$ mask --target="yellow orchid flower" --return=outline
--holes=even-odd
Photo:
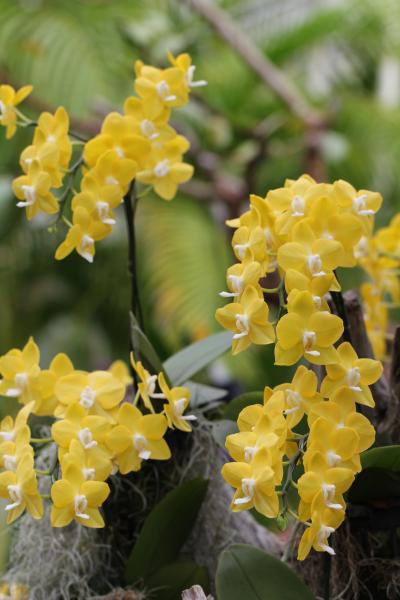
[[[338,430],[348,428],[356,432],[359,438],[357,449],[357,453],[361,453],[372,445],[375,439],[375,429],[367,418],[356,411],[355,403],[348,388],[338,388],[329,401],[323,401],[314,405],[308,418],[310,427],[310,437],[317,439],[320,437],[320,426],[321,432],[325,430],[323,422],[329,423],[333,430]]]
[[[333,183],[333,191],[339,205],[343,209],[356,215],[360,221],[366,234],[371,230],[374,216],[380,208],[382,203],[382,197],[380,193],[363,190],[356,191],[354,187],[349,183],[343,180],[339,180]]]
[[[285,271],[292,269],[296,270],[308,277],[320,277],[329,274],[341,264],[344,254],[343,247],[340,242],[328,239],[318,239],[309,225],[304,220],[294,227],[292,237],[293,241],[283,244],[278,250],[277,258],[279,266]]]
[[[189,421],[197,420],[197,417],[193,415],[185,415],[183,414],[188,407],[190,402],[190,392],[188,388],[181,386],[171,388],[167,385],[164,374],[161,372],[158,376],[159,385],[163,396],[169,403],[163,405],[169,428],[176,428],[186,432],[193,431]]]
[[[333,345],[341,336],[343,332],[343,322],[338,316],[323,312],[316,312],[311,292],[303,291],[297,293],[290,308],[291,312],[283,316],[278,322],[276,331],[277,335],[277,343],[275,347],[275,363],[281,365],[290,365],[296,363],[302,356],[312,363],[325,365],[338,362],[337,352]]]
[[[135,126],[135,120],[131,117],[114,112],[110,112],[103,122],[101,129],[101,133],[87,142],[84,148],[83,157],[86,164],[90,167],[94,167],[101,156],[113,149],[120,159],[128,159],[133,161],[138,165],[143,166],[146,156],[151,150],[151,144],[144,136],[133,133]]]
[[[307,445],[307,450],[303,456],[303,463],[306,470],[310,470],[310,461],[315,451],[321,453],[326,463],[327,467],[342,467],[350,469],[356,473],[361,470],[361,465],[358,453],[359,441],[358,433],[353,429],[346,427],[337,429],[332,427],[331,423],[323,419],[319,420],[317,430],[319,434],[310,436]]]
[[[118,189],[121,198],[124,196],[130,184],[134,179],[137,172],[137,163],[129,159],[122,159],[115,150],[110,150],[100,156],[95,166],[85,173],[85,178],[89,175],[95,179],[99,186],[114,186]],[[84,185],[83,190],[86,190]]]
[[[0,586],[0,600],[29,600],[29,590],[26,586],[15,583],[5,583]]]
[[[46,172],[50,176],[51,188],[59,188],[62,184],[64,174],[60,169],[60,155],[57,145],[50,143],[45,143],[39,146],[35,145],[31,145],[25,148],[21,154],[20,159],[20,165],[24,173],[28,175],[31,164],[35,161],[39,164],[41,172]]]
[[[320,511],[326,508],[342,511],[346,506],[343,499],[343,493],[348,490],[354,480],[354,472],[350,469],[339,467],[333,467],[329,468],[324,457],[320,451],[312,451],[309,456],[308,461],[308,469],[299,479],[297,483],[299,496],[305,502],[311,504],[311,514],[316,510]]]
[[[255,261],[261,263],[268,260],[266,240],[263,229],[258,226],[251,228],[244,226],[240,226],[235,232],[232,239],[232,245],[236,258],[242,262]]]
[[[133,353],[131,353],[130,358],[132,366],[141,381],[138,384],[138,389],[146,409],[153,413],[155,412],[152,402],[152,398],[163,398],[164,396],[156,392],[157,380],[157,375],[155,374],[151,375],[150,372],[145,369],[141,361],[135,361]]]
[[[145,161],[144,168],[137,173],[136,179],[141,182],[153,186],[156,193],[165,200],[170,200],[174,198],[176,194],[178,185],[186,182],[192,177],[194,169],[192,165],[182,162],[182,156],[189,148],[189,142],[182,136],[176,136],[160,146],[155,146]]]
[[[83,473],[78,466],[72,464],[67,467],[63,473],[63,478],[55,482],[51,489],[51,496],[53,503],[50,520],[53,527],[64,527],[74,520],[81,525],[93,528],[99,528],[104,527],[104,521],[99,511],[99,507],[103,504],[110,492],[110,488],[106,483],[99,481],[85,480]]]
[[[12,349],[0,358],[0,372],[4,378],[0,384],[0,394],[18,399],[20,403],[25,404],[36,401],[40,402],[41,398],[38,378],[40,371],[39,361],[40,359],[40,352],[38,347],[31,336],[22,350],[16,349]]]
[[[78,404],[85,410],[87,415],[98,415],[114,422],[113,411],[123,400],[126,392],[126,387],[121,381],[117,379],[108,371],[102,371],[98,370],[90,373],[79,371],[74,371],[59,378],[55,386],[55,394],[59,402],[65,407]]]
[[[340,262],[338,266],[347,267],[353,267],[356,263],[356,259],[354,256],[354,247],[359,241],[362,235],[363,230],[360,221],[355,215],[348,213],[340,213],[338,205],[332,196],[317,198],[310,208],[308,217],[303,221],[311,227],[317,239],[334,240],[340,242],[344,251]]]
[[[136,93],[146,104],[151,119],[155,118],[162,113],[165,109],[182,106],[188,102],[188,88],[185,77],[185,73],[179,68],[175,67],[164,69],[160,69],[146,65],[141,61],[136,61],[135,66],[136,78],[134,86]]]
[[[284,187],[269,191],[266,198],[276,215],[275,230],[278,235],[289,235],[294,226],[307,215],[310,206],[319,196],[326,196],[329,187],[325,184],[317,184],[313,179],[308,176],[301,176],[298,180],[294,181],[289,185]]]
[[[194,75],[196,67],[192,63],[192,59],[189,54],[185,53],[180,54],[175,58],[172,53],[168,51],[167,55],[170,62],[173,67],[176,67],[182,71],[185,77],[185,82],[189,89],[194,88],[203,87],[207,85],[207,82],[204,80],[194,80]]]
[[[98,221],[103,224],[109,226],[113,226],[116,222],[115,217],[113,213],[113,209],[120,205],[122,200],[120,187],[113,185],[99,185],[98,181],[89,173],[83,179],[80,192],[74,196],[71,205],[74,213],[78,207],[83,207],[88,213],[90,217],[94,222]]]
[[[376,247],[379,252],[390,254],[395,266],[399,263],[400,259],[400,214],[396,214],[392,219],[388,227],[381,228],[376,234],[375,238]]]
[[[31,456],[33,461],[33,449],[30,444],[31,434],[30,429],[27,425],[23,425],[16,433],[12,441],[11,440],[0,442],[0,467],[1,467],[8,471],[16,471],[18,465],[22,458],[27,454]]]
[[[302,291],[309,291],[312,296],[315,308],[318,311],[330,311],[328,303],[329,295],[329,291],[339,291],[340,287],[333,273],[330,273],[320,277],[309,277],[293,269],[289,269],[285,274],[284,282],[286,291],[290,295],[291,292]],[[295,296],[292,293],[292,298]]]
[[[319,552],[325,552],[335,556],[335,552],[328,542],[329,536],[340,526],[344,519],[344,512],[335,510],[326,509],[322,512],[317,512],[312,515],[312,525],[306,528],[300,541],[298,551],[298,560],[304,560],[307,556],[312,548]]]
[[[11,471],[6,471],[0,474],[0,497],[5,498],[9,503],[4,507],[7,514],[7,523],[9,524],[16,520],[26,509],[31,516],[35,519],[41,519],[43,515],[43,504],[42,499],[38,491],[36,475],[33,466],[33,457],[29,454],[25,454],[20,460],[15,472]]]
[[[168,460],[171,456],[171,452],[167,444],[163,438],[167,429],[167,420],[162,414],[151,414],[143,415],[138,408],[125,402],[120,408],[117,417],[118,425],[113,428],[107,436],[107,445],[114,454],[120,470],[121,474],[126,474],[132,471],[136,471],[140,470],[142,461],[150,459],[155,460]]]
[[[17,204],[18,207],[26,209],[26,216],[29,221],[40,212],[48,214],[56,214],[59,210],[59,204],[57,200],[50,190],[52,184],[50,175],[46,172],[42,170],[40,164],[37,160],[33,160],[29,168],[27,175],[23,175],[15,179],[12,184],[13,192],[19,201]]]
[[[343,342],[337,349],[339,357],[339,363],[326,366],[327,375],[324,379],[321,385],[321,392],[323,396],[328,397],[332,395],[334,391],[342,387],[347,387],[352,393],[351,395],[357,403],[372,407],[376,406],[369,387],[381,377],[383,370],[382,364],[378,361],[365,358],[358,358],[357,354],[349,342]]]
[[[61,460],[69,449],[71,441],[77,439],[85,450],[92,450],[93,454],[99,453],[102,457],[109,457],[109,453],[104,446],[105,439],[107,434],[110,430],[111,425],[107,419],[103,417],[95,415],[87,415],[87,410],[78,403],[69,406],[66,412],[65,418],[54,423],[51,429],[52,436],[54,440],[59,447],[59,455]]]
[[[19,104],[32,92],[33,88],[31,85],[24,86],[17,91],[9,85],[4,84],[0,86],[0,124],[6,128],[6,139],[11,139],[15,134],[17,126],[17,115],[15,107]]]
[[[123,360],[116,360],[109,366],[109,372],[125,386],[132,385],[133,380],[127,365]]]
[[[57,148],[59,152],[59,164],[61,169],[67,169],[71,158],[72,150],[72,145],[68,136],[69,126],[69,117],[64,107],[59,107],[53,116],[50,112],[43,112],[39,117],[37,126],[35,130],[33,141],[33,145],[40,147],[45,144],[54,144]]]
[[[261,449],[255,456],[251,463],[243,462],[231,462],[224,465],[222,469],[221,474],[228,484],[236,489],[231,505],[231,509],[235,512],[246,510],[255,507],[258,512],[269,518],[277,518],[279,511],[279,500],[275,488],[274,470],[268,464],[268,457],[266,449]]]
[[[34,403],[30,401],[30,403],[21,408],[14,419],[9,415],[3,418],[0,423],[0,443],[7,442],[11,442],[16,443],[17,438],[21,431],[26,431],[22,435],[22,440],[26,439],[27,434],[26,433],[27,422],[28,418],[31,413]],[[30,431],[28,427],[28,434],[30,440]]]
[[[83,475],[84,480],[91,481],[91,480],[104,481],[108,478],[112,471],[113,466],[111,460],[106,455],[98,453],[94,453],[89,449],[85,449],[79,441],[75,439],[72,439],[67,453],[63,457],[61,461],[61,466],[63,474],[71,465],[73,465],[79,468]]]
[[[66,354],[62,353],[58,353],[53,359],[50,365],[49,369],[40,371],[39,378],[40,399],[35,400],[34,414],[41,416],[53,416],[58,404],[58,400],[55,394],[55,387],[58,380],[62,377],[74,371],[74,368],[72,363]]]
[[[323,397],[317,392],[318,380],[316,374],[302,365],[297,368],[291,383],[283,383],[278,385],[273,389],[266,387],[264,393],[264,402],[267,407],[275,392],[282,391],[284,394],[285,407],[283,413],[286,418],[287,427],[291,429],[299,423],[305,414],[308,414],[315,403],[320,401]]]
[[[246,287],[250,285],[256,287],[263,274],[261,265],[257,262],[252,260],[248,260],[241,263],[238,263],[230,267],[227,271],[227,285],[229,292],[222,291],[219,295],[222,297],[231,297],[240,299],[241,295]]]
[[[91,263],[93,262],[95,253],[95,242],[104,239],[112,230],[111,226],[98,221],[93,220],[86,209],[79,205],[73,213],[73,226],[69,229],[65,240],[57,248],[55,256],[56,260],[62,260],[75,250],[81,256],[86,260]]]
[[[151,142],[157,140],[163,143],[172,137],[176,134],[172,127],[167,125],[170,115],[170,109],[166,107],[158,116],[152,118],[148,105],[143,99],[133,96],[126,98],[124,105],[124,113],[128,116],[133,118],[135,123],[133,130],[135,134],[139,134],[146,138]]]
[[[247,286],[242,295],[239,302],[231,303],[222,308],[217,309],[216,314],[216,319],[224,328],[234,332],[232,344],[232,350],[233,354],[237,354],[247,348],[251,343],[264,345],[275,342],[275,334],[273,326],[268,320],[269,312],[268,306],[261,297],[254,286]]]

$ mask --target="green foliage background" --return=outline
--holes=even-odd
[[[166,50],[191,52],[197,67],[197,77],[208,80],[208,87],[198,91],[188,107],[174,114],[175,126],[193,142],[190,157],[196,168],[196,178],[171,204],[149,195],[140,201],[138,218],[140,279],[147,327],[163,358],[187,343],[219,330],[213,314],[222,301],[216,293],[224,288],[225,268],[233,262],[224,221],[244,208],[248,191],[264,195],[268,189],[282,185],[285,177],[296,177],[308,169],[303,126],[242,61],[183,0],[0,0],[0,80],[17,86],[32,83],[36,91],[26,106],[30,115],[63,104],[71,114],[75,128],[94,135],[104,114],[121,108],[123,99],[132,92],[133,61],[138,58],[164,66]],[[322,159],[327,179],[346,178],[356,186],[378,190],[385,195],[385,207],[380,218],[385,222],[398,207],[400,143],[400,63],[400,5],[394,0],[279,0],[229,0],[218,3],[234,17],[254,43],[294,81],[311,103],[327,114],[327,126],[323,135]],[[0,132],[0,353],[21,345],[33,334],[42,347],[45,364],[57,351],[68,351],[80,368],[103,367],[116,358],[127,358],[129,287],[127,274],[125,226],[122,211],[113,235],[100,244],[93,267],[75,255],[58,264],[52,256],[65,231],[47,232],[47,222],[28,223],[12,197],[10,183],[19,172],[18,155],[29,142],[33,131],[22,131],[9,143]],[[217,365],[209,375],[221,382],[234,367],[235,378],[251,390],[283,378],[283,372],[273,367],[270,349],[259,349]],[[260,151],[258,127],[261,122],[266,133],[264,153]]]

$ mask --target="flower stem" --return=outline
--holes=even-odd
[[[53,438],[51,437],[48,437],[44,438],[31,438],[30,442],[33,443],[40,444],[44,444],[48,443],[53,442]]]

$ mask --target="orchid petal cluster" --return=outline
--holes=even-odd
[[[53,115],[47,112],[41,114],[36,125],[33,141],[21,154],[20,164],[24,174],[13,181],[13,191],[18,200],[17,207],[25,208],[28,221],[40,213],[58,216],[57,223],[61,218],[68,226],[67,238],[58,246],[55,257],[59,261],[75,251],[89,262],[93,262],[96,242],[104,239],[111,233],[116,221],[114,210],[121,204],[133,181],[152,187],[163,200],[172,200],[176,194],[178,186],[193,177],[193,167],[182,160],[190,146],[189,141],[169,124],[172,109],[186,105],[192,88],[206,85],[205,81],[194,81],[195,68],[188,53],[175,57],[168,52],[169,67],[161,69],[136,61],[135,70],[134,94],[125,100],[122,114],[118,112],[110,112],[102,123],[100,133],[84,144],[81,137],[70,130],[68,113],[60,106]],[[22,126],[35,125],[15,108],[31,91],[31,86],[26,86],[17,92],[6,84],[0,88],[0,124],[7,127],[7,138],[14,135],[18,117]],[[83,149],[76,161],[70,166],[73,149],[83,144]],[[63,214],[72,193],[71,220]],[[75,180],[81,166],[82,172],[79,189],[75,190]],[[66,174],[70,175],[65,185],[64,180]]]
[[[383,202],[379,193],[357,190],[341,179],[332,184],[316,183],[310,176],[304,175],[297,180],[287,180],[284,187],[269,191],[265,198],[250,195],[250,209],[239,218],[227,223],[236,229],[232,239],[233,250],[238,262],[227,270],[227,291],[220,294],[233,300],[223,308],[217,309],[216,318],[223,327],[233,332],[232,350],[235,355],[253,344],[275,343],[275,364],[288,366],[307,361],[311,368],[299,365],[291,382],[264,389],[264,405],[251,405],[241,412],[238,419],[239,433],[227,436],[226,447],[233,461],[223,466],[222,475],[236,490],[231,507],[236,511],[254,507],[266,517],[284,516],[291,511],[286,495],[288,486],[292,483],[298,488],[299,502],[297,518],[307,526],[299,546],[298,559],[303,560],[312,549],[334,553],[327,539],[343,520],[346,512],[344,496],[360,469],[360,454],[374,443],[375,431],[368,419],[357,411],[357,405],[373,407],[374,402],[369,386],[379,379],[383,370],[380,361],[358,357],[350,342],[340,314],[334,314],[332,295],[342,290],[335,273],[338,267],[354,267],[364,260],[373,272],[373,260],[366,251],[362,257],[359,250],[372,236],[375,215]],[[373,243],[390,254],[390,266],[397,268],[394,257],[399,248],[394,245],[395,231],[378,233]],[[263,296],[270,293],[279,294],[280,307],[275,327],[269,320],[269,307]],[[263,280],[272,273],[280,278],[281,284],[274,289],[263,288]],[[301,465],[304,471],[297,483],[293,482],[293,470]],[[315,369],[327,373],[319,386]],[[299,423],[308,427],[308,433],[295,432]],[[393,282],[385,282],[392,292],[397,290]],[[287,467],[284,481],[283,463]]]
[[[0,394],[23,405],[14,419],[7,415],[0,424],[0,496],[6,499],[7,522],[11,523],[26,510],[35,520],[43,517],[43,497],[39,492],[37,476],[41,475],[50,479],[52,504],[51,522],[54,527],[64,527],[74,520],[84,526],[96,528],[105,526],[100,509],[111,491],[105,480],[118,471],[122,474],[139,471],[146,460],[168,460],[171,456],[171,451],[164,437],[168,429],[180,429],[186,432],[191,432],[190,422],[197,417],[184,414],[190,402],[190,391],[184,387],[169,387],[163,374],[151,375],[140,362],[131,357],[132,366],[140,380],[134,401],[129,401],[128,387],[133,381],[123,360],[114,362],[109,369],[90,372],[76,370],[68,357],[61,353],[55,356],[47,370],[40,367],[40,350],[31,337],[22,350],[12,349],[0,358]],[[36,469],[34,445],[52,442],[58,447],[57,462],[49,472]],[[53,417],[50,438],[32,438],[28,420],[30,415]],[[144,408],[143,412],[137,405],[141,401]]]

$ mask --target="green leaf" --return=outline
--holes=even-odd
[[[164,370],[160,359],[156,351],[150,341],[141,329],[133,312],[130,312],[131,332],[131,340],[134,353],[136,360],[139,357],[145,359],[157,374]]]
[[[249,511],[252,516],[258,524],[275,533],[278,533],[286,530],[287,526],[287,521],[285,517],[278,516],[277,518],[268,518],[263,515],[253,508]]]
[[[400,471],[400,445],[394,445],[392,446],[386,446],[374,448],[365,452],[361,456],[361,462],[363,469],[374,467],[396,471]]]
[[[176,562],[164,566],[147,579],[146,586],[148,590],[152,591],[151,597],[155,600],[181,600],[183,591],[196,584],[201,586],[207,594],[209,590],[209,579],[207,569],[198,565],[193,562]]]
[[[286,564],[274,557],[256,548],[242,544],[232,546],[222,553],[219,562],[216,576],[217,600],[314,600],[313,594],[302,581]]]
[[[209,404],[214,403],[221,399],[227,395],[227,391],[223,389],[198,383],[196,382],[190,381],[185,383],[189,389],[191,394],[190,399],[190,407],[193,408],[204,406]]]
[[[395,498],[400,498],[400,473],[395,471],[373,467],[362,470],[356,477],[347,495],[347,499],[354,504],[365,504],[370,502],[379,501],[391,500]]]
[[[241,411],[246,407],[253,404],[263,404],[263,392],[250,392],[238,396],[231,401],[226,407],[224,414],[224,418],[236,421]]]
[[[223,448],[225,448],[225,441],[227,436],[233,433],[237,433],[238,429],[236,424],[230,420],[223,419],[212,422],[212,434],[217,444]]]
[[[185,382],[206,366],[228,350],[231,346],[232,336],[231,332],[221,332],[194,343],[181,350],[169,358],[164,363],[164,368],[173,384],[174,385],[179,385]]]
[[[157,504],[146,519],[135,545],[128,559],[125,571],[125,578],[128,583],[134,583],[140,580],[146,582],[148,577],[162,567],[172,562],[176,559],[180,549],[188,536],[193,526],[207,490],[208,481],[200,479],[195,479],[184,484],[170,492]]]

